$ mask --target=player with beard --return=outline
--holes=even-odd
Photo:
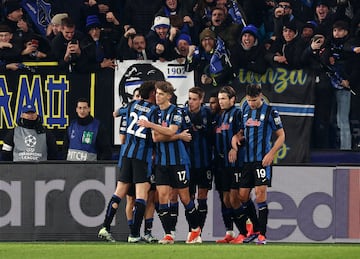
[[[224,206],[222,209],[223,218],[226,230],[226,234],[224,238],[216,241],[219,243],[231,243],[235,244],[242,243],[246,236],[246,218],[242,217],[243,213],[243,207],[241,206],[239,194],[241,170],[242,170],[243,156],[243,148],[231,145],[234,137],[237,141],[242,128],[242,114],[240,109],[235,106],[236,96],[235,90],[230,86],[224,86],[219,90],[218,97],[219,102],[222,112],[216,124],[215,131],[215,155],[218,159],[217,164],[219,173],[217,181],[221,189]],[[233,224],[234,222],[240,232],[236,239],[233,229]]]

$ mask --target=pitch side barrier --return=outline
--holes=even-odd
[[[0,241],[90,241],[97,240],[97,233],[102,224],[107,203],[115,188],[117,167],[115,162],[79,163],[58,162],[34,163],[0,163]],[[269,189],[268,198],[269,210],[268,239],[272,242],[321,242],[330,243],[343,242],[347,243],[360,242],[360,217],[359,213],[360,181],[360,166],[323,166],[296,165],[292,166],[273,166],[273,186]],[[204,240],[215,240],[224,235],[225,231],[222,221],[219,197],[216,191],[211,191],[209,195],[209,212],[202,236]],[[125,241],[128,234],[128,228],[124,210],[125,202],[122,202],[115,219],[112,229],[115,238],[120,241]],[[186,240],[188,226],[185,220],[183,207],[180,205],[180,215],[177,227],[176,240]],[[160,238],[163,234],[159,218],[155,215],[153,234]]]

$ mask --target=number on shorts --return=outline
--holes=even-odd
[[[234,172],[235,180],[236,183],[239,183],[241,178],[241,172]]]
[[[261,178],[266,178],[266,170],[263,168],[259,169],[256,169],[257,174],[257,178],[263,179]]]
[[[181,182],[185,181],[186,175],[186,171],[179,171],[177,172],[180,183]]]

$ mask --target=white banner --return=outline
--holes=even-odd
[[[115,72],[114,87],[114,110],[115,110],[129,102],[135,89],[140,86],[142,82],[150,80],[165,80],[170,82],[176,90],[177,104],[182,105],[187,101],[188,93],[188,89],[194,86],[194,77],[193,72],[186,72],[183,64],[179,64],[177,61],[165,62],[156,61],[158,62],[144,61],[129,60],[122,62],[118,62],[118,68]],[[114,144],[119,146],[119,139],[118,134],[120,120],[115,120],[114,127]]]

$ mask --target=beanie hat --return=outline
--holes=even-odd
[[[338,29],[343,29],[349,31],[349,25],[346,21],[340,20],[339,20],[335,22],[332,27],[333,29],[337,28]]]
[[[154,20],[153,30],[154,29],[161,27],[165,27],[168,28],[170,27],[170,19],[167,17],[160,16],[156,16]]]
[[[215,40],[216,38],[216,36],[214,32],[210,29],[209,28],[205,28],[200,34],[199,36],[200,40],[200,43],[203,39],[207,38],[211,38]]]
[[[93,28],[100,28],[101,26],[101,24],[99,18],[98,19],[97,15],[89,15],[86,20],[86,30],[88,31]]]
[[[56,25],[60,25],[61,24],[61,20],[64,18],[68,17],[68,14],[66,13],[59,13],[55,15],[54,15],[52,19],[51,18],[51,23]]]
[[[297,28],[295,23],[294,21],[290,21],[285,23],[284,22],[283,29],[289,29],[295,32],[295,33],[297,32]]]
[[[250,33],[252,35],[257,39],[258,37],[258,30],[254,25],[250,24],[246,26],[242,29],[241,34],[242,37],[245,33]]]
[[[311,28],[314,32],[317,27],[317,23],[315,21],[311,20],[312,21],[307,21],[303,26],[302,28]]]
[[[7,1],[6,3],[5,1],[4,7],[4,11],[6,16],[11,13],[22,8],[20,3],[17,1]]]
[[[177,46],[180,40],[185,40],[190,46],[191,44],[191,37],[187,34],[183,33],[179,35],[176,40],[176,44]]]
[[[12,33],[11,29],[8,25],[4,24],[0,24],[0,32],[7,32]]]
[[[330,8],[330,4],[328,0],[319,0],[316,2],[316,6],[324,5],[328,7],[329,8]]]

